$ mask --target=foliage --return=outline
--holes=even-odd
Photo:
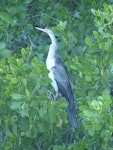
[[[113,144],[113,112],[112,108],[113,98],[110,96],[109,91],[113,76],[110,71],[113,67],[112,53],[113,39],[112,31],[113,27],[113,10],[112,1],[108,0],[104,0],[100,1],[96,0],[91,1],[89,0],[57,0],[53,1],[43,0],[45,1],[26,0],[22,1],[12,0],[8,1],[2,0],[0,8],[0,78],[0,84],[1,88],[0,95],[0,149],[9,150],[21,149],[28,150],[40,150],[45,149],[52,150],[93,150],[98,149],[100,150],[113,149],[112,142]],[[73,88],[76,90],[76,98],[79,105],[78,119],[79,127],[77,131],[74,132],[73,143],[69,144],[68,135],[67,131],[71,128],[68,123],[65,109],[67,105],[67,102],[61,98],[59,101],[55,101],[51,93],[54,92],[50,85],[50,81],[48,77],[48,71],[45,66],[44,62],[47,54],[48,47],[50,43],[49,39],[45,34],[41,33],[34,28],[34,26],[44,27],[46,26],[54,31],[57,37],[60,48],[59,55],[61,55],[70,72],[71,72],[74,84]]]
[[[79,82],[80,86],[84,87],[83,88],[83,92],[82,95],[85,95],[79,99],[80,109],[80,114],[83,118],[83,124],[82,124],[85,132],[84,133],[84,138],[88,140],[86,141],[91,141],[86,144],[86,148],[89,149],[110,149],[112,146],[112,136],[113,126],[112,121],[113,123],[113,119],[111,116],[113,115],[112,106],[113,101],[109,94],[110,80],[112,80],[112,75],[110,71],[110,69],[112,66],[112,31],[113,23],[111,15],[113,12],[113,6],[104,3],[103,6],[103,11],[99,10],[91,9],[92,12],[95,17],[94,20],[96,28],[91,35],[85,38],[85,42],[88,46],[84,52],[83,58],[82,58],[81,62],[78,62],[78,68],[79,74],[81,78]],[[83,84],[83,80],[84,78],[84,82]],[[81,96],[81,92],[80,95]]]
[[[64,109],[67,104],[63,99],[59,104],[59,101],[55,101],[51,98],[50,100],[47,89],[50,82],[47,75],[48,72],[44,64],[35,57],[30,62],[28,52],[32,50],[28,49],[22,49],[21,52],[22,56],[17,59],[13,56],[9,55],[7,60],[1,59],[0,64],[0,69],[1,79],[0,77],[1,82],[0,83],[2,88],[1,90],[0,101],[1,109],[0,113],[1,119],[1,126],[0,130],[2,135],[1,137],[3,141],[1,141],[2,148],[7,149],[17,149],[17,144],[20,149],[35,149],[35,147],[40,148],[44,146],[49,147],[48,143],[54,142],[54,135],[55,139],[59,138],[59,134],[53,134],[54,129],[57,128],[60,130],[62,123],[63,122],[67,123],[66,114]],[[47,142],[42,143],[40,142],[43,140]]]

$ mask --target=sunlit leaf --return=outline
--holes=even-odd
[[[98,16],[98,13],[95,9],[91,9],[91,12],[94,14],[92,15]]]
[[[13,93],[15,94],[11,94],[11,97],[16,100],[18,100],[22,99],[23,96],[22,95],[18,93]]]
[[[58,145],[54,145],[53,148],[53,150],[60,150],[58,149],[62,150],[66,150],[67,148],[64,146]]]
[[[11,105],[11,109],[16,110],[14,109],[19,109],[22,104],[22,102],[13,102]]]
[[[26,109],[22,110],[19,112],[22,117],[26,117],[25,116],[29,117],[28,110],[24,110]]]
[[[18,83],[18,78],[11,78],[11,83],[15,84]]]
[[[90,38],[88,37],[85,38],[85,42],[88,46],[92,46],[92,42]]]
[[[8,13],[4,12],[0,12],[0,18],[7,23],[12,24],[12,20]]]
[[[87,76],[86,74],[85,79],[85,80],[89,82],[93,79],[92,78],[91,76]]]

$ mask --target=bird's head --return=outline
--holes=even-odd
[[[48,29],[43,29],[38,27],[34,27],[37,29],[44,32],[49,35],[50,38],[52,42],[52,44],[58,45],[57,44],[57,40],[52,30]],[[57,46],[57,47],[58,47],[59,46]],[[57,49],[58,51],[58,48]]]
[[[35,27],[35,28],[48,34],[49,35],[54,35],[53,31],[49,29],[44,29],[37,27]]]

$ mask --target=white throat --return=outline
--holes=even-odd
[[[51,68],[55,66],[55,62],[56,56],[57,55],[56,52],[58,48],[58,46],[53,44],[51,44],[49,49],[48,54],[46,61],[46,65],[49,70],[51,70]]]
[[[58,54],[56,54],[58,50],[57,40],[56,39],[54,35],[53,34],[49,34],[49,36],[51,39],[52,44],[50,45],[47,58],[46,60],[46,64],[48,69],[51,70],[51,68],[55,66],[55,62],[56,56]]]

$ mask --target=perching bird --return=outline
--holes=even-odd
[[[44,32],[48,34],[50,38],[52,43],[50,45],[47,58],[46,61],[46,65],[48,70],[50,71],[49,76],[52,80],[52,85],[56,92],[56,95],[57,97],[59,92],[68,102],[69,103],[66,109],[67,111],[69,123],[71,124],[73,130],[73,132],[76,127],[77,129],[77,123],[75,115],[74,97],[74,94],[72,88],[72,83],[71,79],[70,74],[67,69],[60,57],[57,54],[58,48],[57,39],[55,37],[53,32],[49,29],[44,29],[36,27],[36,29],[37,29]]]

